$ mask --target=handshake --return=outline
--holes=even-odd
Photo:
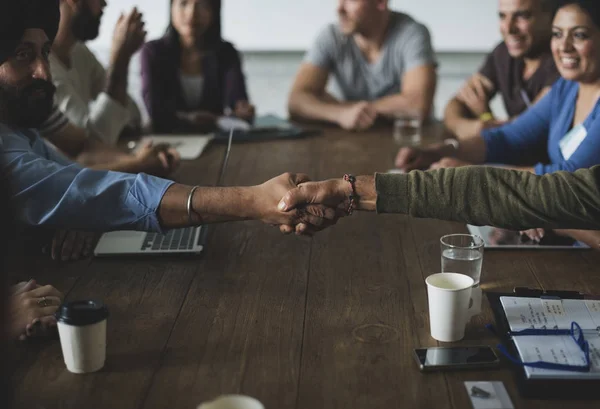
[[[374,182],[369,182],[370,177],[361,177],[353,184],[341,178],[317,182],[311,182],[307,175],[286,173],[257,186],[251,187],[251,198],[248,202],[250,207],[250,218],[259,220],[272,225],[279,226],[281,232],[285,234],[295,233],[299,235],[307,235],[311,236],[317,232],[335,224],[340,217],[348,216],[351,207],[350,198],[353,194],[360,196],[360,201],[356,201],[352,207],[356,209],[367,210],[375,210],[375,200],[369,192],[374,190]],[[365,193],[365,197],[361,196],[359,189]],[[371,189],[367,188],[369,185],[373,185]]]

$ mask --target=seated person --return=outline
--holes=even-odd
[[[452,144],[442,144],[421,150],[409,148],[399,150],[395,165],[406,171],[417,168],[437,168],[489,163],[500,163],[541,175],[561,170],[572,171],[593,166],[600,163],[600,54],[589,51],[600,49],[600,11],[595,3],[585,0],[564,0],[554,17],[551,46],[555,62],[562,77],[542,100],[511,123],[495,129],[484,130],[480,136]],[[596,237],[567,232],[572,237],[596,248]],[[538,163],[531,166],[537,158]],[[543,159],[544,153],[549,159]]]
[[[479,135],[483,129],[496,126],[500,124],[494,117],[488,105],[496,94],[500,94],[509,117],[514,118],[518,116],[547,93],[559,76],[550,49],[552,18],[556,8],[556,0],[518,0],[509,2],[499,0],[499,23],[503,41],[488,56],[482,68],[467,81],[459,92],[448,104],[445,111],[444,122],[447,128],[461,140]]]
[[[388,0],[340,1],[338,8],[339,22],[326,27],[319,35],[313,47],[307,54],[299,70],[289,97],[288,109],[292,117],[300,119],[317,120],[335,123],[348,130],[365,130],[371,127],[378,117],[392,118],[402,114],[412,114],[427,120],[431,113],[436,84],[436,63],[428,29],[405,14],[392,11],[388,8]],[[326,88],[330,74],[334,76],[341,90],[343,100],[339,101],[326,92]]]
[[[313,207],[290,213],[281,211],[276,207],[284,194],[307,177],[300,175],[284,174],[258,186],[217,188],[186,186],[144,174],[137,175],[85,168],[73,163],[46,145],[35,130],[51,113],[53,102],[53,89],[48,64],[48,57],[60,16],[58,6],[54,0],[30,0],[34,5],[21,13],[26,17],[14,21],[10,30],[0,32],[0,37],[5,39],[0,44],[0,160],[2,173],[12,185],[11,199],[16,210],[16,219],[26,226],[106,231],[119,229],[149,231],[163,231],[167,229],[225,221],[259,219],[267,223],[294,225],[306,222],[319,228],[337,219],[333,209]]]
[[[153,130],[160,133],[205,131],[213,129],[219,116],[232,114],[241,119],[252,122],[255,114],[255,108],[249,102],[240,55],[232,45],[221,38],[221,2],[217,0],[171,0],[171,19],[166,34],[160,39],[145,44],[142,49],[142,92],[145,104],[152,121]]]
[[[119,18],[114,33],[109,67],[106,71],[100,63],[84,43],[98,37],[101,18],[106,2],[94,0],[60,0],[61,18],[59,31],[53,46],[50,62],[53,79],[56,89],[56,101],[60,109],[74,125],[90,130],[100,136],[106,143],[114,145],[124,130],[140,131],[141,117],[138,108],[127,93],[127,85],[129,66],[132,55],[141,47],[145,38],[144,24],[141,14],[135,9],[128,14]]]
[[[412,148],[401,148],[396,158],[396,166],[405,171],[420,168],[451,167],[486,163],[501,164],[540,174],[562,170],[571,171],[592,166],[600,163],[600,53],[594,53],[590,50],[600,49],[600,13],[596,11],[589,12],[578,3],[584,5],[586,0],[580,0],[562,6],[556,14],[553,24],[552,52],[561,77],[545,97],[511,123],[497,128],[484,130],[479,136],[456,142],[433,145],[424,149]]]

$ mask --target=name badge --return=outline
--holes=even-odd
[[[569,159],[578,148],[583,141],[587,136],[587,131],[583,124],[577,126],[570,131],[560,140],[559,145],[562,155],[565,160],[569,160]]]

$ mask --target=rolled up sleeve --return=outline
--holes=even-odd
[[[3,163],[2,174],[12,182],[12,196],[18,217],[22,223],[29,226],[100,231],[123,230],[133,230],[162,232],[157,212],[163,196],[173,182],[143,174],[137,175],[83,168],[75,164],[65,165],[49,160],[29,151],[10,150],[0,152],[0,159]]]

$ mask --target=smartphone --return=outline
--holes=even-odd
[[[423,348],[415,349],[415,358],[421,371],[455,370],[462,369],[476,369],[497,367],[500,362],[497,355],[491,347],[487,346],[472,346],[468,347],[441,347]]]

